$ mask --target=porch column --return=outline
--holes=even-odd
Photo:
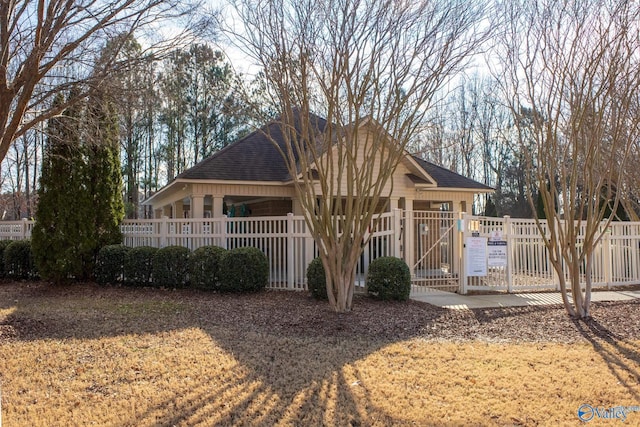
[[[223,217],[223,196],[219,195],[213,195],[212,198],[212,217],[215,218],[219,218]]]
[[[399,205],[399,198],[397,198],[393,197],[389,199],[389,206],[388,211],[390,212],[394,212],[395,209],[398,209]]]
[[[300,216],[304,214],[304,209],[298,198],[292,198],[292,213],[297,216]]]
[[[191,207],[190,218],[204,218],[204,195],[191,195]]]
[[[175,201],[173,204],[173,217],[174,219],[183,218],[184,216],[184,205],[182,200],[178,200],[180,201]]]
[[[405,261],[409,267],[412,278],[414,276],[415,248],[415,228],[413,211],[414,199],[405,198],[405,208],[406,212],[405,219]]]

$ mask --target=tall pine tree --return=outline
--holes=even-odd
[[[85,169],[81,143],[81,108],[79,104],[64,111],[61,116],[50,119],[48,123],[47,140],[38,193],[39,201],[32,238],[34,260],[39,273],[43,279],[58,282],[64,281],[71,277],[83,277],[86,246],[85,238],[89,225],[87,221],[87,188],[84,182]],[[59,95],[54,102],[59,104],[63,102],[63,96]]]
[[[89,100],[86,120],[87,128],[85,145],[87,154],[87,166],[86,181],[90,196],[91,214],[87,219],[92,222],[91,239],[93,245],[92,249],[94,256],[102,246],[120,243],[122,239],[120,225],[124,215],[124,204],[122,194],[123,181],[121,170],[119,147],[119,135],[118,116],[115,110],[114,104],[104,92],[96,92]]]
[[[48,126],[48,137],[39,190],[39,202],[33,234],[33,250],[38,271],[43,279],[58,282],[74,279],[85,280],[91,278],[97,252],[102,246],[121,242],[120,223],[124,215],[124,207],[122,197],[122,178],[119,159],[118,119],[112,104],[102,92],[96,92],[83,107],[78,105],[68,110],[60,117],[51,119]],[[62,102],[62,96],[55,101]]]

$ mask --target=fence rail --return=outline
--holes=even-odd
[[[559,289],[559,279],[552,265],[548,250],[544,244],[543,236],[535,221],[531,219],[494,218],[465,215],[463,223],[463,239],[473,235],[489,238],[492,232],[500,232],[507,243],[507,253],[508,261],[506,267],[488,267],[488,275],[481,277],[462,276],[461,284],[461,292],[474,291],[501,291],[516,292],[530,290],[538,290]],[[594,252],[594,262],[592,268],[592,283],[594,287],[608,287],[640,283],[640,223],[624,222],[612,222],[606,229]],[[548,234],[546,222],[541,222],[541,231]],[[581,236],[585,227],[581,227],[578,239],[578,246],[582,241]],[[584,264],[581,269],[581,278],[584,282]]]
[[[125,220],[122,225],[123,243],[128,246],[145,246],[161,247],[172,245],[185,246],[192,250],[205,245],[214,245],[229,249],[245,246],[252,246],[260,249],[267,255],[270,265],[270,288],[302,290],[307,289],[306,276],[306,268],[318,253],[316,245],[303,217],[290,214],[284,217],[215,218],[201,219],[179,219]],[[393,256],[396,252],[394,248],[395,222],[393,213],[385,213],[373,224],[374,228],[369,230],[370,237],[369,242],[364,249],[357,266],[356,286],[364,288],[366,273],[371,260],[382,256]]]
[[[409,266],[412,274],[412,292],[416,293],[439,289],[451,291],[501,291],[516,292],[535,290],[558,289],[559,282],[535,220],[481,217],[449,212],[396,210],[382,215],[368,231],[370,239],[364,248],[356,270],[356,286],[363,287],[370,262],[381,256],[394,256],[403,258]],[[302,216],[289,215],[280,217],[218,218],[198,219],[170,219],[124,220],[122,225],[123,243],[130,247],[143,246],[163,247],[171,245],[184,246],[192,250],[205,245],[214,245],[229,249],[244,246],[253,246],[261,249],[268,257],[270,270],[270,289],[306,289],[306,268],[318,252],[315,242]],[[595,252],[592,278],[595,287],[640,283],[640,223],[628,222],[614,222],[608,227]],[[486,276],[470,277],[465,270],[465,256],[464,243],[471,235],[488,237],[498,231],[507,243],[507,266],[488,267]],[[30,238],[34,221],[0,221],[0,240],[18,240]],[[546,232],[544,222],[541,229]]]

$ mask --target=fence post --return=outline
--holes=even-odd
[[[460,212],[459,215],[457,227],[458,231],[456,240],[458,241],[458,253],[455,257],[459,259],[459,287],[461,294],[465,295],[468,292],[467,287],[466,263],[465,244],[465,239],[467,234],[468,224],[468,215],[464,212]]]
[[[611,287],[613,281],[612,274],[612,259],[611,248],[612,250],[611,242],[612,226],[610,223],[606,230],[605,228],[601,244],[602,246],[603,277],[603,278],[606,283],[607,290]]]
[[[394,242],[392,246],[393,253],[392,255],[399,258],[401,257],[401,247],[403,238],[401,224],[402,210],[396,207],[393,211],[393,221],[392,225],[393,229],[393,234]]]
[[[308,284],[306,280],[306,270],[315,257],[314,246],[314,240],[306,221],[307,220],[303,220],[302,223],[304,227],[305,233],[305,239],[304,237],[305,245],[305,252],[306,260],[303,272],[302,273],[303,279],[303,283],[305,283],[305,290],[308,290]]]
[[[413,207],[407,204],[407,208],[405,212],[405,228],[404,251],[405,260],[410,270],[410,274],[413,279],[415,276],[414,265],[415,261],[415,257],[414,255],[415,251],[414,247],[415,243],[415,233],[414,214]]]
[[[228,249],[227,234],[227,230],[228,226],[227,219],[228,219],[227,215],[223,215],[220,219],[221,232],[220,233],[221,238],[221,242],[220,246],[225,249]]]
[[[293,213],[287,213],[287,227],[286,231],[287,251],[287,263],[286,267],[287,271],[287,286],[290,290],[294,288],[295,270],[294,243],[294,238],[293,236],[294,230]]]
[[[512,258],[511,225],[510,216],[506,215],[502,218],[504,219],[503,226],[503,238],[506,242],[507,246],[506,248],[507,254],[507,262],[505,274],[507,283],[507,292],[509,293],[513,292],[512,275]]]
[[[23,218],[21,224],[21,240],[26,240],[27,238],[28,224],[28,220],[27,218]]]
[[[159,245],[158,247],[162,248],[167,246],[168,232],[168,216],[162,216],[160,224],[160,232]]]
[[[450,274],[457,274],[459,283],[458,286],[458,290],[462,290],[460,280],[462,276],[462,270],[465,268],[462,262],[464,242],[463,237],[464,228],[463,225],[465,212],[458,212],[457,214],[452,216],[452,221],[455,221],[454,228],[452,234],[452,248],[451,252],[452,256],[450,270]]]

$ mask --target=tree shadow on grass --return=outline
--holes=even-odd
[[[334,366],[330,366],[328,370],[315,370],[311,373],[298,372],[298,380],[284,387],[274,375],[265,374],[265,361],[259,366],[252,366],[246,358],[240,357],[239,362],[250,371],[244,376],[238,376],[236,372],[223,372],[216,382],[209,378],[203,379],[190,389],[178,400],[171,398],[155,402],[153,406],[130,421],[130,425],[142,425],[158,421],[163,425],[217,425],[221,426],[242,425],[329,425],[354,426],[371,424],[368,420],[374,417],[384,421],[384,425],[398,424],[402,422],[388,414],[376,410],[374,402],[354,395],[350,384],[340,366],[341,360],[336,360]],[[163,416],[161,420],[155,418],[158,410],[162,410]],[[188,375],[188,372],[178,372],[177,375]],[[225,396],[234,396],[227,400]]]
[[[325,302],[318,302],[298,293],[275,292],[247,295],[225,295],[188,291],[163,291],[150,289],[102,288],[90,284],[62,287],[43,286],[37,291],[28,293],[18,290],[13,294],[4,290],[15,310],[0,322],[14,328],[16,341],[57,340],[89,340],[134,335],[171,333],[184,330],[200,330],[237,363],[228,370],[210,369],[200,378],[192,378],[188,388],[178,386],[179,394],[158,397],[132,415],[128,425],[186,425],[203,424],[226,425],[272,425],[279,422],[297,425],[369,425],[374,418],[380,424],[401,424],[406,421],[379,408],[368,391],[367,379],[361,375],[353,364],[388,345],[418,336],[431,324],[442,324],[449,311],[419,303],[384,303],[358,297],[353,313],[334,314]],[[174,379],[193,377],[192,366],[177,364],[169,375]],[[215,366],[218,361],[212,357],[206,357],[198,363]],[[97,384],[106,389],[115,384]],[[393,318],[405,319],[394,323]]]
[[[336,314],[323,302],[318,302],[298,293],[274,292],[246,295],[227,295],[190,291],[167,291],[151,289],[104,288],[89,284],[60,287],[37,285],[25,290],[18,284],[0,290],[5,301],[0,306],[13,310],[0,323],[14,330],[13,341],[55,340],[99,340],[103,338],[153,335],[155,340],[172,339],[184,345],[173,333],[197,330],[205,346],[216,349],[216,356],[203,354],[196,362],[176,363],[162,373],[162,379],[183,384],[152,399],[131,412],[126,425],[271,425],[279,423],[289,425],[388,425],[411,424],[402,413],[386,411],[376,400],[380,395],[356,362],[391,344],[417,337],[468,340],[491,338],[533,341],[562,339],[560,332],[570,328],[575,339],[587,339],[605,359],[616,376],[634,393],[630,378],[638,379],[638,350],[620,334],[603,333],[601,324],[573,324],[564,311],[555,307],[527,307],[496,309],[448,310],[421,303],[385,303],[358,297],[352,314]],[[105,390],[119,386],[114,382],[89,386]],[[233,364],[217,369],[221,357],[231,360]],[[614,326],[604,310],[598,318],[606,319],[606,326]],[[159,351],[170,351],[173,343],[159,345]],[[194,364],[214,369],[194,370]],[[526,332],[522,330],[522,318],[527,320]],[[125,375],[123,381],[138,381]],[[179,382],[190,377],[188,385]]]
[[[576,328],[587,341],[592,345],[594,349],[606,363],[611,373],[633,396],[636,400],[640,400],[640,394],[637,390],[637,386],[640,382],[640,346],[633,342],[622,338],[617,334],[612,332],[597,320],[590,318],[586,320],[572,319]]]

